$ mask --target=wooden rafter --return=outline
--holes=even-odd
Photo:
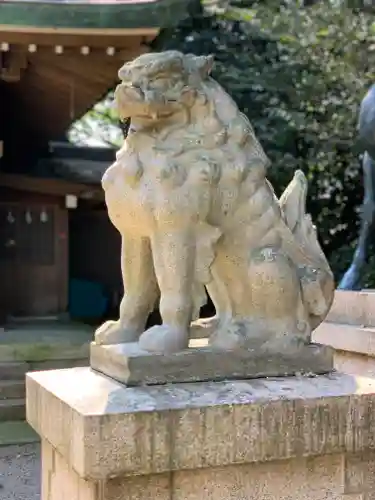
[[[62,196],[69,194],[74,195],[78,197],[87,198],[98,201],[104,201],[104,195],[101,187],[72,182],[61,179],[54,179],[36,178],[18,175],[0,173],[0,187],[5,187],[21,191]]]
[[[18,49],[19,50],[4,51],[0,53],[0,79],[6,82],[16,82],[20,81],[23,69],[26,69],[28,63],[26,53],[25,51]]]
[[[42,38],[34,41],[30,38],[23,40],[21,34],[18,40],[9,38],[5,42],[0,29],[0,57],[12,61],[11,71],[0,73],[0,80],[3,79],[12,86],[13,97],[17,102],[18,113],[13,116],[15,129],[19,121],[25,124],[24,130],[29,130],[41,143],[61,138],[72,123],[79,118],[106,94],[116,84],[118,69],[123,63],[148,51],[144,36],[137,32],[131,36],[119,38],[119,34],[113,37],[106,37],[105,44],[103,39],[100,46],[95,41],[93,36],[86,34],[81,40],[78,34],[73,35],[75,45],[69,44],[67,35],[60,34],[57,38],[50,34],[43,33]],[[22,54],[22,58],[17,58],[16,54]]]

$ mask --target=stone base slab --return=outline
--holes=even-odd
[[[204,474],[212,475],[221,467],[232,466],[233,489],[238,478],[236,473],[247,464],[248,469],[244,477],[251,477],[256,463],[270,462],[270,466],[280,470],[280,477],[287,477],[286,460],[296,459],[299,464],[308,457],[363,454],[375,449],[375,380],[336,373],[309,378],[305,377],[160,385],[144,387],[127,387],[88,368],[73,369],[32,373],[27,376],[27,417],[30,424],[64,460],[70,469],[94,486],[99,481],[109,481],[113,478],[123,478],[118,496],[100,496],[97,500],[118,499],[128,491],[127,484],[134,478],[145,476],[144,482],[166,473],[170,484],[175,484],[167,474],[185,471],[191,479],[201,477],[202,496],[197,495],[191,498],[230,500],[237,498],[259,499],[280,497],[244,494],[216,496],[207,494],[216,486],[214,482],[204,488]],[[156,495],[146,496],[146,488],[143,496],[125,496],[130,499],[160,498]],[[296,483],[289,483],[289,500],[302,498],[291,493]],[[333,498],[321,494],[313,499]],[[249,479],[249,488],[255,488],[255,482]],[[66,495],[69,500],[75,499],[74,495]],[[55,485],[57,498],[59,490]],[[52,499],[47,495],[43,500]]]
[[[312,341],[318,343],[331,346],[335,350],[334,357],[334,368],[341,372],[369,377],[375,377],[375,295],[374,290],[350,291],[336,290],[333,305],[325,321],[318,326],[312,334]]]
[[[139,348],[137,343],[130,343],[104,346],[92,343],[90,357],[91,368],[103,374],[129,386],[157,385],[171,383],[199,382],[240,379],[254,379],[266,377],[279,377],[330,373],[333,369],[333,348],[317,344],[304,345],[289,352],[277,353],[255,350],[222,351],[209,346],[203,347],[193,347],[181,352],[170,354],[156,354],[143,351]]]
[[[362,327],[375,326],[375,291],[373,290],[352,291],[340,290],[336,290],[334,300],[325,322],[334,323],[353,325]]]
[[[365,355],[366,356],[375,357],[375,327],[364,327],[346,324],[323,322],[313,333],[313,340],[318,343],[325,345],[329,345],[336,350],[351,352]]]

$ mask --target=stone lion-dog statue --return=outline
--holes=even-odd
[[[334,279],[328,263],[321,249],[310,216],[305,213],[307,182],[303,173],[298,170],[279,200],[266,177],[268,160],[247,118],[223,89],[210,75],[213,63],[212,56],[196,56],[175,51],[142,55],[121,67],[115,96],[120,118],[132,120],[129,133],[112,166],[105,172],[102,182],[110,219],[122,236],[121,265],[125,292],[120,306],[119,320],[106,322],[95,333],[95,343],[104,345],[137,342],[140,349],[150,352],[173,353],[186,349],[199,328],[213,347],[225,350],[259,348],[281,350],[310,342],[311,332],[323,321],[329,310],[334,296]],[[199,310],[206,300],[206,289],[217,310],[214,318],[199,320]],[[158,300],[163,323],[144,331],[146,321]]]

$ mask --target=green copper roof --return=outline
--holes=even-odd
[[[186,16],[189,0],[77,0],[0,0],[0,25],[33,27],[34,28],[101,29],[162,28],[173,26]]]

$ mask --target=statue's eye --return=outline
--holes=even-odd
[[[153,88],[161,88],[163,89],[169,86],[170,84],[170,79],[169,79],[165,77],[160,77],[150,82],[150,86]]]

